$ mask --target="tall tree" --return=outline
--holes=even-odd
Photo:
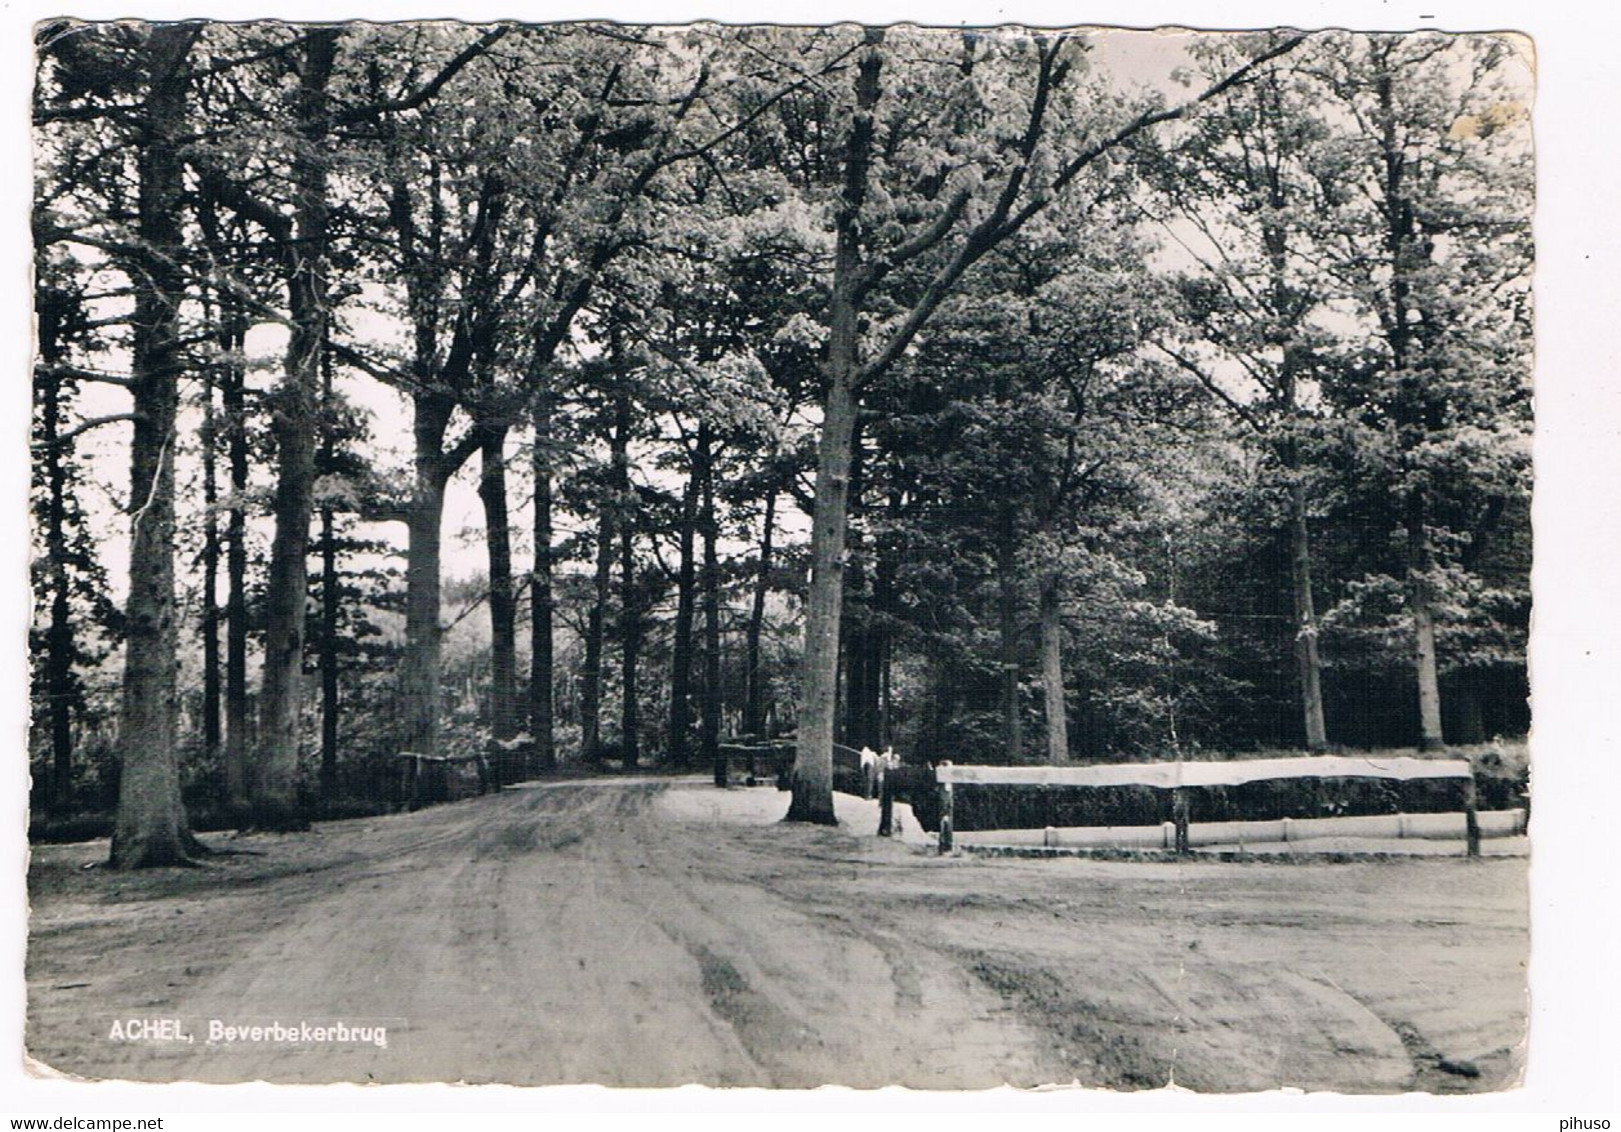
[[[534,564],[531,581],[531,668],[529,691],[529,715],[536,771],[545,775],[556,770],[554,680],[553,499],[553,399],[549,381],[537,388],[534,408],[532,467],[534,486],[533,521]]]
[[[41,255],[36,265],[35,299],[37,360],[34,372],[33,487],[32,514],[38,543],[32,572],[36,619],[29,638],[35,661],[33,688],[36,722],[42,717],[50,748],[46,776],[36,776],[36,799],[49,809],[63,812],[74,804],[76,723],[89,712],[83,671],[102,659],[118,627],[118,613],[109,596],[105,570],[98,557],[92,522],[83,498],[89,479],[75,446],[82,425],[70,425],[80,400],[72,354],[90,343],[92,331],[76,274],[79,266],[65,255]]]
[[[746,682],[743,731],[754,743],[766,737],[765,716],[765,679],[761,643],[765,620],[766,604],[770,593],[778,491],[774,483],[765,490],[761,519],[761,529],[750,612],[745,634],[745,674]]]
[[[449,210],[437,160],[430,159],[421,197],[403,173],[392,184],[389,201],[390,221],[405,263],[407,305],[414,330],[410,383],[413,406],[413,482],[405,513],[408,535],[406,651],[400,674],[403,749],[433,753],[438,746],[440,686],[442,529],[445,495],[450,479],[484,441],[482,431],[474,427],[452,442],[451,426],[461,392],[470,382],[476,363],[493,348],[498,284],[495,277],[499,215],[504,207],[504,179],[488,170],[480,180],[462,239],[455,244],[445,230]],[[441,309],[450,283],[448,263],[462,263],[459,281],[462,293],[447,344],[442,345]]]
[[[622,768],[629,770],[638,766],[640,731],[638,666],[643,628],[635,547],[638,523],[637,502],[630,476],[630,448],[633,418],[631,380],[618,331],[611,334],[611,373],[615,383],[612,392],[613,424],[611,436],[610,504],[617,538],[620,575],[619,641],[621,653],[620,687],[621,705],[620,752]]]
[[[219,331],[219,342],[226,358],[221,375],[222,393],[221,402],[227,436],[230,494],[225,533],[227,586],[226,619],[224,773],[227,809],[238,814],[246,812],[248,753],[250,743],[248,709],[248,659],[249,631],[247,566],[248,557],[245,497],[249,482],[249,442],[244,390],[244,372],[239,360],[245,340],[245,326],[230,306]]]
[[[1337,291],[1317,268],[1325,203],[1312,164],[1314,149],[1327,135],[1327,128],[1310,111],[1317,94],[1287,59],[1223,101],[1218,111],[1203,117],[1179,144],[1178,159],[1167,166],[1161,187],[1193,233],[1178,248],[1199,264],[1183,281],[1184,320],[1191,343],[1170,339],[1160,348],[1200,382],[1261,446],[1277,473],[1288,540],[1288,574],[1295,624],[1294,647],[1304,741],[1308,751],[1328,749],[1310,533],[1312,499],[1322,489],[1313,479],[1313,447],[1324,441],[1308,402],[1319,378],[1317,354],[1327,337],[1321,326]],[[1234,64],[1239,48],[1226,40],[1200,45],[1199,56],[1206,72],[1218,73]]]
[[[53,371],[63,360],[73,321],[84,320],[76,297],[59,289],[38,284],[35,299],[37,344],[40,364],[35,373],[35,400],[38,413],[36,478],[45,480],[44,551],[49,564],[47,588],[42,596],[50,611],[44,643],[45,702],[48,706],[51,749],[49,801],[54,808],[65,808],[70,799],[73,768],[72,712],[75,700],[74,667],[77,658],[71,606],[72,592],[69,577],[69,458],[63,440],[65,402],[72,389]]]
[[[676,768],[685,769],[690,765],[690,745],[692,725],[691,705],[697,582],[696,542],[701,486],[698,476],[689,474],[683,489],[678,520],[678,557],[677,602],[672,628],[669,735],[668,744],[671,762]]]
[[[267,618],[258,751],[247,783],[251,823],[263,829],[297,829],[309,824],[300,798],[299,759],[310,529],[313,510],[323,353],[328,337],[327,241],[328,237],[327,158],[322,148],[330,126],[327,87],[334,67],[341,28],[315,27],[303,38],[295,112],[297,144],[292,162],[293,237],[288,250],[288,304],[290,328],[285,379],[275,396],[271,422],[279,459],[273,510],[275,524],[266,601]]]
[[[507,430],[504,425],[485,426],[480,452],[481,460],[479,490],[486,521],[491,639],[490,719],[492,736],[502,747],[499,772],[503,781],[515,781],[524,772],[505,749],[517,735],[520,728],[516,649],[516,591],[512,570],[511,534],[507,503],[505,444]]]
[[[603,658],[610,591],[613,554],[612,505],[605,503],[601,506],[594,543],[595,553],[594,582],[584,644],[584,657],[580,673],[581,693],[581,756],[590,763],[601,760],[601,706],[603,683]]]
[[[203,495],[202,604],[201,626],[203,651],[203,749],[205,760],[212,763],[218,758],[221,746],[223,689],[220,631],[221,621],[217,595],[221,560],[221,545],[219,524],[218,419],[216,403],[217,367],[210,365],[204,369],[202,391],[202,422],[199,434],[202,462]],[[211,323],[216,321],[210,310],[205,317]]]
[[[1487,517],[1526,491],[1529,351],[1530,179],[1523,106],[1528,70],[1510,37],[1337,36],[1325,41],[1319,75],[1343,115],[1323,161],[1324,186],[1349,177],[1364,191],[1331,193],[1340,238],[1329,264],[1362,319],[1328,395],[1356,420],[1361,459],[1399,504],[1402,579],[1422,749],[1443,746],[1440,639],[1447,613],[1473,601],[1462,549],[1482,536],[1480,499]]]
[[[130,249],[130,270],[144,281],[136,293],[132,343],[134,435],[131,446],[130,586],[125,611],[126,658],[120,728],[121,766],[118,809],[109,859],[114,868],[132,868],[184,864],[198,845],[189,832],[181,797],[176,744],[176,636],[174,582],[174,446],[179,374],[184,361],[179,339],[180,308],[184,293],[180,200],[184,187],[180,148],[185,131],[189,83],[187,61],[200,25],[160,24],[146,27],[138,57],[146,92],[139,123],[142,141],[137,152],[139,250]]]
[[[317,655],[321,681],[321,732],[318,776],[320,797],[328,803],[336,800],[339,787],[338,776],[341,699],[339,656],[340,643],[339,628],[342,612],[336,511],[331,501],[323,499],[319,508],[320,608]],[[329,477],[338,473],[336,411],[331,350],[322,349],[322,425],[316,470],[317,477]]]
[[[523,343],[511,370],[542,381],[574,345],[575,329],[610,264],[652,242],[657,219],[647,200],[668,167],[705,156],[733,131],[705,103],[711,64],[674,49],[674,36],[625,37],[590,26],[522,28],[494,50],[510,29],[497,27],[466,48],[415,96],[378,101],[393,116],[431,100],[473,57],[489,54],[479,78],[492,86],[491,96],[474,102],[483,114],[477,130],[439,129],[430,119],[406,138],[402,123],[394,121],[388,217],[406,276],[414,358],[410,373],[394,379],[411,390],[416,406],[416,484],[409,508],[411,592],[407,660],[402,677],[407,744],[431,749],[437,725],[439,523],[445,484],[476,447],[475,432],[449,442],[450,424],[458,408],[487,423],[489,390],[469,378],[475,358],[491,373],[507,341]],[[517,397],[503,397],[495,418],[510,423],[528,413],[538,387],[530,386]],[[441,238],[445,221],[457,213],[470,219],[460,247]],[[437,322],[454,311],[448,333]],[[557,58],[569,58],[572,67],[558,71]]]
[[[223,541],[226,588],[224,615],[222,790],[222,811],[245,822],[251,739],[248,715],[248,536],[246,499],[249,486],[250,425],[245,396],[245,343],[250,310],[271,307],[252,271],[262,258],[246,220],[228,210],[205,184],[196,195],[195,207],[202,253],[223,278],[210,281],[213,356],[208,381],[219,388],[220,404],[204,442],[212,438],[211,448],[224,446],[229,487],[220,508],[225,514]],[[209,89],[236,77],[227,72],[202,82],[199,111],[212,114],[223,98]]]
[[[711,424],[705,420],[699,427],[696,442],[695,470],[700,478],[700,519],[703,548],[701,587],[704,625],[703,695],[700,714],[701,755],[712,766],[716,786],[728,785],[728,763],[720,748],[721,715],[723,703],[720,608],[721,601],[718,544],[720,535],[715,486],[716,448]]]
[[[1001,42],[966,33],[957,59],[899,67],[880,29],[863,30],[838,162],[840,181],[833,207],[834,256],[827,306],[823,409],[812,536],[812,576],[806,611],[806,638],[793,795],[787,819],[832,825],[831,768],[850,457],[860,389],[900,359],[971,268],[1069,191],[1094,165],[1158,123],[1182,117],[1243,81],[1256,66],[1297,46],[1300,36],[1272,43],[1195,97],[1173,109],[1153,105],[1087,131],[1074,76],[1079,45],[1065,35]],[[909,128],[930,116],[905,114],[906,102],[920,91],[937,100],[943,85],[961,92],[961,113],[933,119],[946,133],[927,146],[905,152],[922,167],[890,157],[893,141],[879,136],[885,66],[898,71],[890,77],[893,120]],[[898,274],[912,283],[873,345],[861,342],[861,319],[881,285]],[[883,212],[868,215],[876,158],[884,156]]]

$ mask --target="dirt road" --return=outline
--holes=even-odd
[[[600,780],[532,786],[413,814],[326,825],[307,835],[230,840],[264,855],[225,857],[205,868],[126,876],[83,867],[105,855],[105,844],[41,847],[32,864],[28,1051],[52,1070],[93,1077],[303,1082],[456,1080],[526,1084],[868,1086],[962,1088],[1066,1082],[1126,1089],[1176,1084],[1210,1092],[1295,1087],[1364,1092],[1501,1089],[1518,1078],[1525,1022],[1526,892],[1524,859],[1318,863],[948,859],[856,831],[758,824],[774,792],[719,792],[695,782]],[[207,1040],[210,1024],[386,1027],[386,1048],[357,1040],[318,1044]],[[193,1040],[117,1040],[114,1022],[169,1018]]]

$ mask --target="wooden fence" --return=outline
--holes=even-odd
[[[1148,826],[1143,838],[1150,842],[1167,836],[1176,853],[1190,853],[1194,842],[1190,832],[1193,793],[1200,788],[1244,785],[1251,782],[1303,778],[1369,778],[1405,781],[1428,779],[1458,779],[1464,783],[1464,811],[1461,825],[1469,856],[1479,856],[1482,831],[1472,768],[1466,760],[1437,760],[1403,757],[1313,756],[1219,762],[1184,762],[1066,766],[1009,767],[939,763],[934,770],[942,804],[938,844],[942,853],[954,848],[954,801],[956,785],[1101,787],[1142,786],[1172,791],[1172,819],[1164,829]],[[1314,828],[1305,823],[1352,819],[1286,819],[1282,822],[1208,823],[1227,826],[1275,826],[1284,841],[1296,826],[1301,835]],[[1428,829],[1430,815],[1392,815]],[[1524,823],[1519,819],[1493,817],[1493,833],[1504,821]],[[1251,833],[1249,840],[1262,840],[1259,829],[1230,831]],[[1397,825],[1397,837],[1408,827]]]
[[[413,752],[400,752],[393,756],[396,764],[390,791],[394,804],[401,808],[414,811],[426,805],[487,793],[497,788],[487,758],[481,754],[455,755],[430,755]]]
[[[795,755],[795,749],[792,739],[766,742],[735,742],[722,744],[720,750],[731,768],[745,770],[749,782],[773,776],[780,788],[787,789]],[[881,756],[870,750],[860,750],[835,742],[832,746],[835,789],[866,798],[872,798],[878,795]]]

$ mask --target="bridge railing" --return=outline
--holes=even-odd
[[[1400,757],[1380,758],[1327,755],[1215,762],[1173,762],[1070,766],[1015,766],[957,765],[947,761],[936,765],[935,776],[940,794],[939,848],[942,853],[953,849],[955,788],[960,785],[1100,787],[1139,786],[1168,790],[1172,793],[1171,847],[1180,853],[1192,852],[1190,832],[1192,797],[1197,789],[1285,779],[1369,778],[1402,781],[1430,779],[1459,779],[1464,783],[1463,830],[1469,856],[1479,856],[1481,832],[1473,771],[1468,761]]]

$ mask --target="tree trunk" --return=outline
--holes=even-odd
[[[552,580],[553,490],[551,459],[551,404],[548,392],[537,397],[535,416],[535,444],[532,458],[535,484],[534,525],[535,562],[531,585],[531,628],[530,724],[538,772],[550,773],[556,770],[553,688],[554,677],[553,598]]]
[[[854,383],[858,366],[860,300],[862,295],[860,218],[874,146],[874,109],[879,97],[881,29],[868,29],[856,79],[856,103],[843,158],[844,185],[837,218],[834,272],[829,303],[829,337],[823,372],[827,382],[813,509],[810,583],[805,612],[805,641],[792,798],[785,820],[837,825],[832,796],[832,748],[834,732],[848,482],[857,405]]]
[[[1042,673],[1044,690],[1047,742],[1047,762],[1052,765],[1066,765],[1070,760],[1062,657],[1063,631],[1058,578],[1049,574],[1041,586],[1039,603]]]
[[[487,172],[483,177],[474,245],[463,282],[465,300],[449,345],[441,351],[438,328],[449,258],[445,250],[446,212],[437,163],[430,161],[426,225],[417,225],[411,189],[402,178],[390,185],[389,214],[407,267],[404,279],[413,334],[413,403],[414,483],[405,518],[408,526],[406,648],[399,675],[402,750],[429,756],[438,753],[442,635],[440,566],[444,497],[448,481],[476,448],[463,440],[447,453],[443,445],[450,420],[474,373],[490,364],[492,325],[488,314],[492,301],[491,261],[494,255],[494,235],[505,199],[501,178]]]
[[[854,745],[879,750],[883,744],[881,733],[881,705],[882,687],[881,676],[884,641],[883,632],[877,623],[878,614],[877,595],[874,590],[868,615],[869,619],[862,632],[863,672],[862,694],[856,719],[857,731]]]
[[[699,427],[698,448],[702,488],[701,498],[703,549],[703,562],[701,582],[704,623],[704,671],[700,734],[703,759],[713,767],[715,785],[727,786],[729,767],[721,751],[719,739],[723,704],[718,547],[719,530],[714,497],[714,455],[709,425],[705,424]]]
[[[1417,670],[1420,716],[1420,750],[1430,751],[1443,749],[1445,745],[1442,729],[1434,625],[1429,603],[1426,597],[1414,596],[1411,600],[1415,631],[1415,658]]]
[[[855,311],[847,303],[836,301],[829,367],[832,380],[825,403],[812,528],[812,577],[806,604],[804,660],[792,788],[793,796],[786,820],[836,825],[832,799],[832,760],[846,511],[847,478],[856,405],[849,381],[855,347]]]
[[[407,515],[408,537],[407,561],[406,646],[400,669],[402,751],[431,755],[437,752],[440,701],[441,613],[440,565],[444,492],[450,473],[441,447],[452,409],[447,397],[423,390],[414,398],[415,484]]]
[[[260,724],[256,754],[248,779],[250,821],[254,828],[284,830],[308,826],[299,801],[299,732],[307,584],[307,560],[313,479],[313,406],[294,372],[289,374],[289,387],[280,391],[275,416],[280,469],[273,507],[276,526],[267,578],[265,651],[260,701]]]
[[[320,513],[320,548],[322,583],[319,647],[319,665],[321,677],[321,741],[319,782],[320,796],[327,802],[335,801],[338,794],[338,746],[341,705],[338,662],[338,619],[340,602],[334,510],[324,506]]]
[[[1312,591],[1312,576],[1305,486],[1296,480],[1291,486],[1290,559],[1296,630],[1296,655],[1301,687],[1306,747],[1311,752],[1327,751],[1327,743],[1321,675],[1322,667],[1319,652],[1319,635]]]
[[[1279,453],[1289,493],[1291,587],[1295,624],[1295,648],[1306,749],[1314,753],[1327,750],[1318,626],[1312,590],[1311,555],[1306,482],[1302,479],[1299,440],[1294,430],[1301,412],[1298,400],[1299,370],[1306,355],[1294,336],[1301,332],[1294,318],[1276,317],[1276,327],[1269,336],[1270,344],[1281,350],[1277,397],[1287,431],[1282,440]],[[1287,279],[1289,233],[1285,227],[1266,219],[1263,223],[1264,240],[1271,269],[1271,310],[1280,316],[1296,308]],[[1281,182],[1273,181],[1269,203],[1283,216],[1287,202]]]
[[[50,621],[47,638],[47,693],[50,704],[52,763],[50,805],[60,813],[69,809],[72,799],[73,758],[72,706],[73,698],[72,668],[75,650],[68,582],[65,571],[57,560],[52,563],[53,581]]]
[[[221,791],[217,800],[223,812],[235,822],[245,819],[248,753],[246,670],[247,633],[245,583],[246,558],[244,497],[248,478],[248,451],[243,398],[242,348],[245,329],[236,299],[223,288],[216,292],[218,305],[210,322],[222,361],[204,374],[207,396],[203,438],[206,520],[205,535],[205,588],[211,597],[212,629],[205,620],[205,737],[208,732],[209,670],[213,668],[214,699],[223,698],[223,752],[221,760]],[[217,516],[217,460],[222,439],[229,473],[229,499],[223,536],[227,590],[223,616],[225,628],[223,689],[220,685],[218,633],[222,615],[213,598],[217,584],[220,535]],[[234,253],[221,235],[216,200],[206,191],[198,198],[197,218],[210,252],[224,258]],[[214,412],[212,387],[217,385],[221,399],[218,413]],[[211,558],[215,576],[212,583],[206,579]],[[215,547],[210,555],[206,543],[211,537]],[[207,654],[214,649],[213,665]]]
[[[1417,517],[1409,520],[1409,565],[1407,583],[1407,599],[1414,626],[1414,653],[1418,696],[1420,728],[1419,747],[1425,751],[1439,750],[1445,747],[1442,725],[1435,629],[1428,581],[1429,549],[1422,508],[1418,508]]]
[[[893,704],[892,667],[894,642],[892,633],[886,629],[881,642],[880,667],[880,694],[879,739],[882,749],[887,750],[893,745]]]
[[[880,672],[882,641],[872,621],[874,613],[870,591],[864,595],[865,606],[859,613],[859,623],[852,617],[846,637],[846,707],[845,744],[852,747],[878,749],[882,744],[879,736],[881,705]]]
[[[327,233],[326,170],[320,147],[326,131],[325,87],[333,66],[340,29],[325,27],[313,30],[306,41],[297,102],[302,142],[293,159],[294,210],[297,238],[290,252],[289,307],[291,328],[285,384],[276,394],[272,425],[278,452],[278,479],[273,506],[275,525],[268,575],[266,632],[258,752],[249,780],[249,803],[253,824],[259,828],[291,829],[308,827],[299,799],[299,734],[307,593],[308,549],[312,510],[320,362],[328,319],[325,255]]]
[[[217,426],[214,373],[210,367],[203,375],[203,419],[199,440],[202,451],[202,469],[204,504],[202,561],[203,571],[202,595],[203,605],[201,624],[203,673],[203,749],[205,760],[211,767],[218,758],[222,734],[222,702],[220,622],[217,594],[220,557],[220,541],[218,517]]]
[[[74,636],[67,565],[67,454],[57,442],[61,429],[63,379],[53,374],[38,384],[41,407],[40,460],[48,494],[44,541],[50,576],[50,611],[46,639],[46,694],[49,707],[52,758],[48,804],[53,810],[66,811],[71,801],[73,750],[72,728]],[[57,331],[59,319],[45,302],[36,302],[39,309],[37,337],[40,361],[49,366],[63,361]]]
[[[594,586],[594,602],[589,612],[581,673],[581,756],[588,762],[596,763],[601,758],[600,713],[602,685],[602,660],[606,614],[611,582],[613,535],[612,507],[605,502],[600,515],[597,541]]]
[[[631,770],[638,767],[640,726],[638,695],[638,668],[641,634],[641,618],[636,591],[637,579],[634,556],[634,532],[627,523],[620,531],[621,619],[621,758],[623,770]]]
[[[865,555],[847,553],[850,582],[846,587],[845,648],[846,695],[845,744],[852,747],[877,749],[881,746],[880,729],[880,677],[882,638],[879,626],[879,582],[876,571],[868,568]],[[861,443],[858,435],[853,442],[851,488],[853,512],[861,509]]]
[[[866,566],[866,557],[857,532],[848,537],[845,557],[847,561],[842,640],[844,656],[845,703],[844,744],[856,748],[875,746],[878,688],[874,644],[872,580]],[[847,508],[852,517],[863,510],[864,480],[863,444],[858,421],[852,440],[849,498]]]
[[[759,560],[752,605],[746,632],[746,657],[747,679],[744,726],[745,733],[757,740],[765,738],[764,715],[764,686],[761,656],[761,643],[766,603],[769,589],[777,491],[773,485],[765,499]]]
[[[632,406],[616,334],[613,349],[617,386],[615,396],[615,422],[612,449],[615,522],[619,541],[620,575],[621,715],[621,763],[624,770],[634,769],[639,764],[639,739],[640,725],[637,683],[641,625],[634,554],[637,514],[635,498],[630,481],[628,447],[632,423]]]
[[[318,648],[321,679],[321,740],[319,784],[321,798],[330,803],[336,801],[338,794],[338,744],[341,707],[338,662],[339,617],[341,602],[336,526],[333,508],[328,505],[320,508],[321,610]],[[332,366],[330,351],[323,351],[323,401],[327,411],[319,468],[321,474],[330,474],[334,469]]]
[[[493,425],[482,428],[479,494],[485,514],[491,630],[490,728],[494,740],[504,743],[513,739],[519,731],[519,712],[517,688],[516,603],[512,571],[510,524],[508,509],[504,448],[507,430],[505,425]],[[517,780],[521,771],[503,747],[496,776],[501,784]]]
[[[1427,439],[1422,379],[1411,369],[1413,333],[1410,272],[1422,266],[1423,256],[1415,256],[1414,210],[1407,198],[1404,181],[1408,158],[1400,136],[1393,78],[1386,59],[1382,60],[1375,79],[1384,195],[1385,249],[1390,265],[1386,335],[1390,349],[1392,371],[1397,375],[1396,428],[1408,482],[1404,489],[1404,524],[1407,542],[1406,597],[1414,628],[1413,647],[1420,724],[1419,745],[1421,750],[1435,750],[1444,747],[1434,621],[1428,574],[1432,565],[1426,489],[1411,464],[1411,456]]]
[[[876,713],[874,748],[887,751],[893,736],[892,663],[894,640],[896,580],[896,560],[881,544],[877,550],[874,574],[874,609],[879,621],[874,640],[874,662],[878,701]],[[898,518],[900,509],[899,495],[892,492],[889,502],[891,516]]]
[[[131,447],[129,584],[125,629],[126,656],[120,718],[121,763],[118,806],[109,862],[114,869],[185,864],[192,844],[182,804],[176,748],[176,633],[174,599],[174,447],[180,347],[176,336],[184,285],[179,272],[182,167],[176,138],[184,126],[189,78],[184,66],[197,30],[182,24],[157,24],[150,31],[142,53],[149,88],[143,116],[145,142],[137,152],[139,234],[152,254],[140,256],[132,342],[134,434]]]
[[[225,683],[225,739],[224,760],[226,808],[236,819],[245,815],[249,734],[247,680],[247,652],[248,648],[246,512],[243,503],[249,480],[249,458],[244,399],[244,373],[240,363],[229,362],[223,371],[222,409],[227,421],[231,495],[225,532],[227,581]],[[221,339],[228,356],[239,356],[246,332],[233,308]]]
[[[1004,508],[1000,524],[1000,536],[997,557],[998,602],[1002,685],[1002,726],[1005,755],[1010,764],[1019,764],[1023,758],[1023,737],[1017,631],[1016,551],[1012,508]]]
[[[842,722],[836,731],[836,740],[847,746],[858,746],[862,706],[866,700],[865,599],[865,569],[859,555],[856,536],[847,540],[844,592],[840,639],[841,653],[840,673],[843,683]],[[858,499],[859,483],[852,485],[852,497]]]
[[[692,674],[697,577],[695,554],[695,539],[699,489],[699,477],[694,467],[684,488],[681,508],[677,602],[672,633],[671,694],[669,744],[671,763],[676,769],[687,769],[690,764]]]

